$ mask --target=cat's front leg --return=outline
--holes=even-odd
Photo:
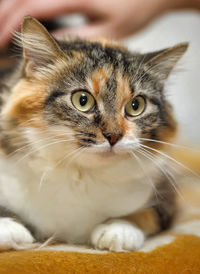
[[[34,247],[34,239],[30,232],[29,231],[18,219],[15,215],[4,207],[0,206],[0,251],[3,251],[13,249],[25,249],[29,248]]]
[[[91,242],[94,247],[100,249],[106,249],[112,251],[124,251],[129,250],[127,251],[135,250],[139,249],[142,245],[144,241],[145,237],[144,233],[138,228],[133,224],[125,220],[119,219],[113,219],[105,223],[97,225],[93,231],[91,235]]]
[[[146,235],[152,235],[158,233],[163,230],[168,229],[172,223],[176,212],[176,196],[174,192],[173,186],[171,186],[169,181],[164,177],[157,186],[157,190],[160,195],[154,194],[149,203],[154,205],[141,210],[121,219],[113,219],[106,223],[97,225],[93,231],[91,237],[91,241],[94,247],[101,249],[105,249],[113,251],[134,250],[139,249],[142,245],[144,241]]]

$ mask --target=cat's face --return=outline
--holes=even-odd
[[[124,72],[125,68],[123,62],[115,67],[111,62],[106,63],[101,67],[98,65],[87,70],[87,62],[95,63],[89,54],[83,57],[85,60],[77,64],[75,74],[68,79],[68,73],[64,74],[57,85],[61,84],[57,90],[52,90],[51,93],[45,103],[45,117],[48,121],[50,127],[55,127],[70,130],[75,138],[74,142],[76,146],[86,148],[84,153],[90,153],[97,154],[102,157],[117,154],[126,154],[137,148],[140,137],[149,138],[160,138],[164,131],[169,135],[173,135],[175,128],[174,120],[170,117],[170,110],[161,93],[152,88],[151,83],[147,85],[137,82],[142,75],[136,75],[137,72],[130,62],[128,72]],[[77,75],[82,75],[83,79],[78,79]],[[165,122],[165,129],[163,124]]]
[[[164,82],[174,65],[185,51],[187,46],[183,44],[164,51],[144,55],[134,54],[116,45],[103,42],[85,42],[77,39],[56,43],[37,21],[29,18],[22,28],[25,60],[24,74],[14,88],[13,93],[4,108],[3,113],[6,118],[15,121],[16,128],[23,128],[24,137],[29,140],[28,143],[35,142],[41,137],[44,141],[45,150],[51,150],[55,153],[66,155],[77,151],[83,159],[106,159],[111,161],[115,158],[125,157],[138,148],[140,143],[144,143],[147,138],[166,141],[173,137],[176,130],[176,126],[171,109],[165,98],[163,91]],[[48,146],[49,140],[53,143]]]

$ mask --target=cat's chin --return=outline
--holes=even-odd
[[[127,151],[117,150],[113,149],[115,148],[109,147],[105,149],[97,149],[95,148],[91,150],[88,150],[88,154],[92,155],[94,157],[98,157],[106,159],[117,158],[124,156],[126,153],[127,155]]]
[[[95,167],[106,166],[104,165],[111,166],[116,163],[130,158],[131,158],[130,152],[136,149],[137,148],[137,144],[134,139],[134,141],[125,140],[125,141],[120,142],[113,146],[111,146],[108,142],[104,142],[104,143],[87,147],[81,155],[81,157],[76,159],[78,163],[82,166],[88,167],[89,166],[90,168]]]
[[[128,158],[130,158],[130,156],[127,152],[121,153],[117,153],[112,150],[104,151],[96,151],[88,150],[81,158],[81,159],[80,163],[78,159],[77,159],[80,165],[86,167],[93,168],[97,168],[106,166],[110,166]]]
[[[99,157],[106,158],[115,157],[119,155],[114,152],[115,151],[110,150],[112,151],[102,152],[97,153],[95,154]]]

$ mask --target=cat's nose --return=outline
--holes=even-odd
[[[118,134],[110,132],[104,132],[103,134],[104,136],[109,142],[111,146],[115,145],[122,137],[122,134],[120,133]]]

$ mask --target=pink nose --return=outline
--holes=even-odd
[[[103,133],[104,137],[108,140],[111,146],[115,145],[122,137],[122,136],[121,132],[120,134],[116,134],[111,132],[107,132]]]

